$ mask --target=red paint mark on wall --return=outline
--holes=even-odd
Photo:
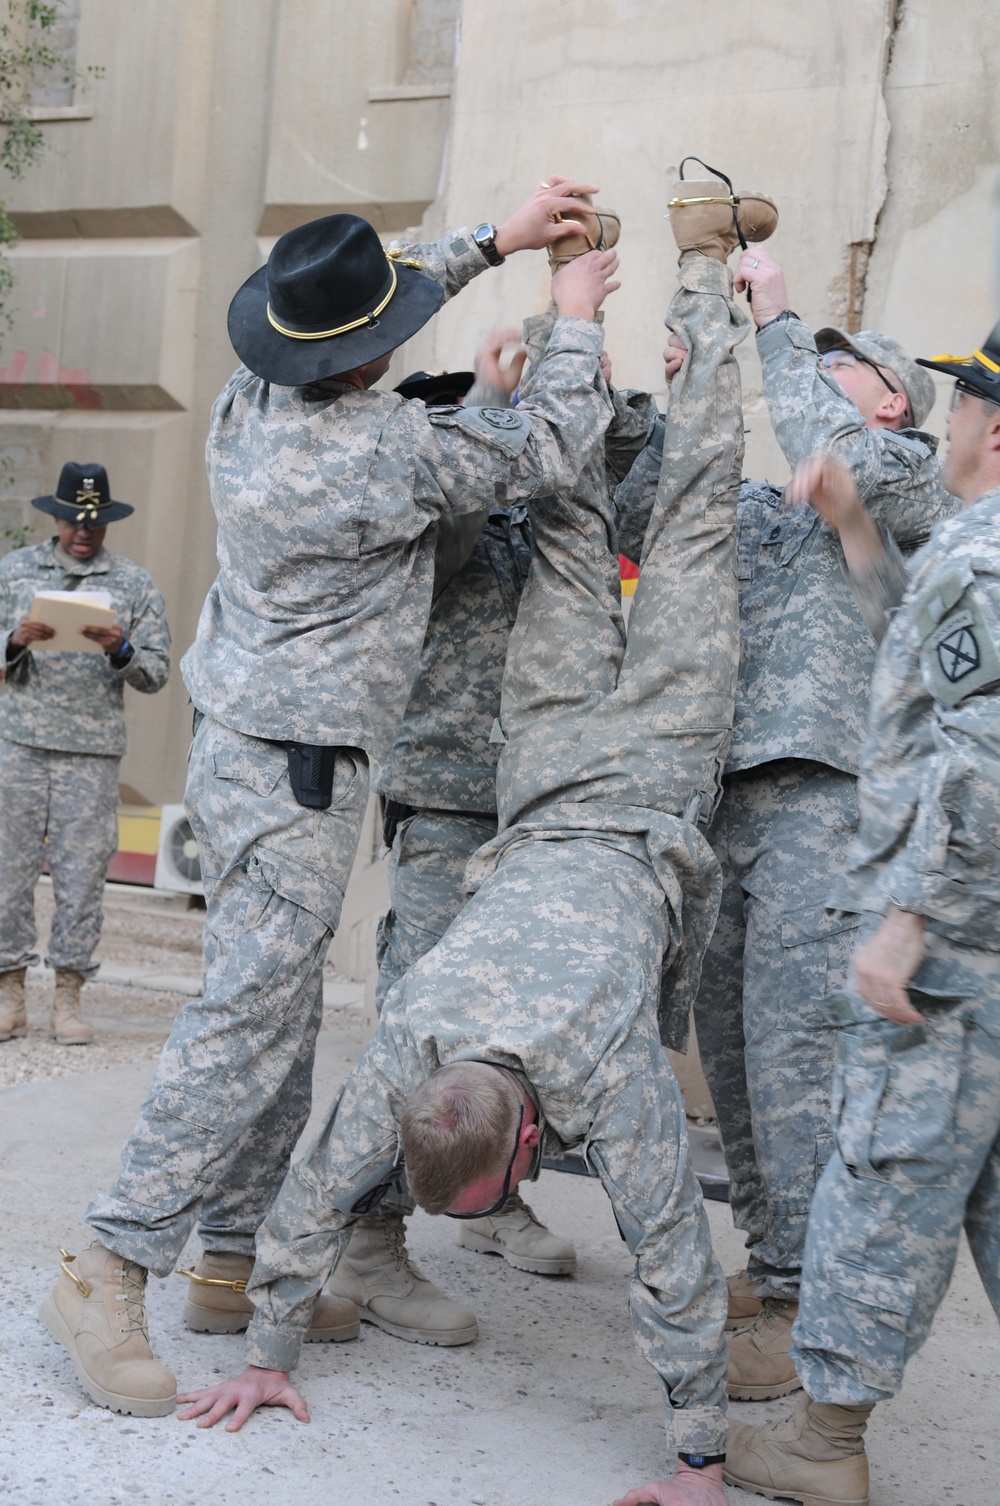
[[[101,405],[100,393],[90,384],[89,369],[60,366],[58,376],[59,383],[66,387],[78,407],[88,409],[99,409]]]
[[[26,374],[28,362],[28,353],[24,350],[17,350],[13,354],[8,364],[0,370],[0,383],[12,385],[19,385],[23,383]]]
[[[38,355],[38,376],[40,383],[51,384],[57,382],[59,365],[56,354],[44,348]]]

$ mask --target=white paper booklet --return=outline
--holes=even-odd
[[[35,596],[29,612],[30,619],[44,623],[56,629],[54,638],[31,643],[31,651],[66,651],[102,653],[100,645],[85,637],[79,631],[83,626],[112,627],[117,621],[110,593],[104,590],[84,591],[39,591]]]

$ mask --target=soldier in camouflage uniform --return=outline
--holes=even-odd
[[[857,821],[856,776],[875,647],[843,574],[838,540],[807,505],[786,506],[779,488],[748,482],[742,488],[737,528],[741,650],[735,721],[723,797],[709,837],[725,875],[720,919],[706,958],[695,1014],[702,1059],[719,1118],[731,1181],[734,1218],[749,1235],[749,1275],[731,1278],[731,1321],[745,1320],[731,1341],[730,1396],[753,1400],[785,1394],[800,1384],[789,1354],[810,1199],[831,1148],[827,1114],[835,1044],[821,1000],[842,984],[858,921],[852,916],[831,916],[826,909],[831,875],[842,867]],[[852,337],[832,328],[813,334],[790,310],[780,269],[770,257],[755,250],[743,253],[735,285],[750,287],[765,398],[776,436],[791,465],[822,447],[849,465],[870,515],[909,553],[926,539],[933,524],[958,506],[941,485],[935,439],[918,428],[933,404],[933,383],[893,340],[868,331]]]
[[[396,981],[438,941],[468,898],[464,870],[474,851],[496,836],[496,767],[503,741],[499,728],[501,681],[508,642],[531,557],[530,509],[519,504],[475,516],[471,544],[461,536],[466,517],[439,531],[433,607],[418,672],[405,715],[387,762],[376,771],[375,786],[387,800],[386,842],[389,847],[390,910],[379,932],[378,1006]],[[390,1197],[354,1227],[351,1243],[330,1282],[330,1290],[355,1300],[363,1316],[396,1335],[437,1342],[475,1334],[470,1319],[441,1309],[441,1299],[404,1257],[401,1217],[413,1210],[408,1196],[396,1207]],[[458,1242],[468,1249],[500,1255],[517,1269],[551,1275],[571,1273],[577,1261],[571,1243],[547,1231],[517,1193],[494,1217],[461,1225]],[[651,396],[609,388],[615,412],[604,440],[609,479],[619,481],[646,442],[657,415]],[[465,400],[505,406],[511,398],[503,389],[472,388],[473,373],[446,373],[434,378],[418,373],[395,390],[433,404]],[[532,363],[541,361],[556,317],[553,310],[525,322],[525,339]],[[370,1252],[373,1241],[390,1243],[400,1252],[391,1288],[384,1269],[375,1269],[378,1291],[371,1291]],[[602,354],[602,368],[610,382],[610,364]]]
[[[47,858],[52,877],[55,905],[47,962],[56,972],[51,1034],[62,1045],[89,1044],[93,1033],[81,1014],[80,986],[98,970],[92,959],[103,921],[101,902],[106,872],[117,847],[118,770],[126,744],[124,685],[145,693],[156,693],[168,679],[170,639],[162,597],[145,569],[103,546],[107,525],[134,512],[130,505],[112,500],[104,466],[67,462],[53,495],[33,499],[33,506],[56,519],[57,534],[45,542],[11,552],[0,564],[0,627],[5,639],[5,686],[0,698],[0,1042],[27,1033],[24,987],[27,966],[37,961],[33,890]],[[27,615],[39,591],[107,590],[118,618],[116,627],[87,627],[81,631],[103,652],[43,650],[55,629]]]
[[[672,387],[659,493],[649,525],[626,646],[621,612],[616,539],[603,465],[589,464],[573,495],[559,494],[534,507],[534,556],[507,654],[499,722],[505,738],[497,777],[498,837],[474,858],[469,875],[480,886],[438,945],[411,968],[384,1000],[379,1027],[304,1160],[295,1164],[259,1233],[245,1376],[191,1396],[187,1415],[213,1424],[235,1407],[235,1428],[262,1402],[288,1405],[303,1417],[305,1404],[289,1380],[317,1292],[340,1258],[351,1224],[399,1181],[403,1149],[400,1125],[409,1096],[445,1063],[485,1063],[513,1074],[523,1103],[513,1156],[488,1192],[493,1207],[548,1154],[579,1144],[610,1194],[622,1235],[637,1258],[630,1294],[636,1344],[661,1377],[681,1462],[676,1479],[636,1490],[634,1501],[723,1503],[719,1463],[725,1443],[725,1293],[688,1152],[683,1105],[661,1045],[661,972],[667,964],[667,1004],[686,1014],[717,907],[717,866],[699,828],[714,807],[729,737],[736,677],[737,623],[731,547],[743,441],[736,347],[748,322],[732,300],[730,271],[716,260],[695,254],[685,258],[668,320],[692,352]]]
[[[617,258],[597,252],[565,270],[556,297],[561,309],[530,400],[516,411],[479,408],[433,410],[371,387],[387,370],[393,349],[423,325],[440,304],[507,251],[546,244],[575,228],[565,188],[588,188],[561,178],[539,188],[503,226],[453,232],[435,244],[383,248],[368,222],[352,215],[334,215],[289,232],[232,301],[229,332],[244,361],[215,403],[208,443],[209,478],[218,521],[220,570],[182,669],[198,714],[185,801],[199,844],[207,900],[204,997],[180,1010],[114,1186],[87,1211],[100,1240],[64,1270],[44,1311],[50,1331],[72,1353],[87,1393],[101,1404],[143,1415],[163,1415],[175,1405],[175,1377],[154,1359],[146,1339],[143,1292],[147,1269],[170,1273],[198,1216],[206,1254],[194,1269],[185,1319],[208,1331],[233,1331],[250,1321],[245,1290],[257,1226],[274,1197],[309,1111],[313,1057],[322,1008],[322,969],[354,857],[368,793],[368,763],[387,754],[415,674],[431,603],[437,520],[473,510],[482,493],[509,502],[571,484],[612,415],[598,368],[600,330],[594,319]],[[344,1338],[358,1331],[354,1305],[327,1297],[311,1336]],[[482,358],[502,383],[497,351]],[[129,1325],[115,1319],[126,1291]],[[106,1341],[92,1345],[94,1324]]]
[[[992,1307],[1000,1320],[1000,950],[996,918],[999,895],[996,859],[1000,836],[1000,325],[974,356],[921,362],[956,376],[943,481],[966,509],[937,527],[930,541],[911,561],[909,585],[879,650],[859,786],[861,822],[847,870],[830,902],[862,918],[866,938],[853,956],[849,990],[828,1002],[838,1053],[832,1113],[835,1148],[812,1203],[793,1355],[806,1395],[793,1417],[757,1430],[734,1424],[725,1475],[747,1489],[812,1501],[867,1502],[869,1479],[862,1438],[872,1406],[899,1391],[905,1362],[923,1343],[950,1279],[963,1226]],[[831,495],[847,499],[864,532],[861,505],[849,474],[824,458],[802,484],[832,519]],[[874,622],[897,602],[887,584],[892,569],[870,558],[854,576]]]

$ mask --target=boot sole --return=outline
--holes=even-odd
[[[750,1493],[759,1495],[771,1500],[790,1500],[804,1506],[869,1506],[869,1497],[859,1498],[837,1498],[812,1492],[768,1487],[742,1478],[730,1471],[723,1464],[723,1479],[725,1484],[738,1487]]]
[[[500,1257],[515,1269],[529,1273],[543,1275],[568,1275],[576,1272],[576,1258],[551,1258],[522,1256],[508,1250],[499,1243],[472,1231],[460,1231],[458,1238],[459,1246],[471,1251]]]
[[[40,1317],[53,1340],[67,1351],[73,1363],[80,1385],[89,1398],[99,1406],[117,1412],[139,1417],[150,1418],[171,1415],[176,1405],[176,1391],[171,1398],[133,1398],[108,1391],[88,1375],[77,1357],[72,1334],[49,1294],[41,1303]]]
[[[788,1381],[758,1386],[729,1384],[727,1388],[728,1399],[744,1401],[760,1401],[780,1398],[802,1389],[802,1383],[797,1376]]]
[[[0,1036],[0,1043],[13,1039],[19,1038],[23,1038],[27,1036],[27,1026],[19,1027]]]
[[[213,1311],[187,1302],[182,1311],[182,1321],[190,1331],[217,1335],[242,1333],[248,1328],[252,1315],[235,1312]],[[309,1329],[304,1338],[305,1343],[337,1343],[358,1339],[360,1332],[360,1320],[356,1318],[353,1322],[333,1328]]]
[[[52,1035],[50,1038],[54,1043],[66,1046],[83,1046],[92,1044],[93,1040],[93,1035],[82,1037],[84,1036],[69,1038]]]
[[[456,1347],[470,1343],[478,1336],[478,1322],[464,1329],[441,1331],[417,1329],[393,1323],[358,1303],[359,1321],[375,1325],[390,1335],[405,1341],[439,1347]]]

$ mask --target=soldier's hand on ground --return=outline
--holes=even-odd
[[[250,1366],[241,1376],[214,1386],[178,1395],[178,1402],[185,1405],[177,1415],[182,1420],[198,1420],[197,1425],[201,1428],[211,1427],[232,1412],[225,1431],[237,1432],[259,1406],[285,1406],[301,1422],[308,1423],[310,1419],[307,1404],[297,1389],[293,1386],[287,1373]]]
[[[527,357],[527,351],[521,344],[521,331],[516,328],[500,328],[489,331],[476,353],[474,367],[477,383],[485,383],[505,390],[508,394],[512,394],[518,385]],[[506,353],[506,364],[501,364]]]
[[[649,1483],[630,1492],[615,1502],[613,1506],[727,1506],[722,1484],[721,1465],[711,1465],[698,1471],[680,1463],[676,1476],[671,1479]]]
[[[770,322],[789,307],[784,275],[781,267],[758,246],[752,245],[742,253],[734,275],[734,290],[741,293],[749,287],[752,295],[751,308],[754,320],[758,327]]]
[[[606,296],[620,287],[620,282],[612,278],[618,266],[618,254],[614,249],[603,252],[595,251],[587,252],[561,267],[552,278],[552,296],[560,316],[570,316],[592,321]]]
[[[665,378],[668,384],[680,369],[687,354],[687,349],[680,337],[675,334],[671,333],[668,339],[667,345],[663,353]]]
[[[55,629],[44,623],[31,620],[27,615],[23,615],[10,637],[11,646],[27,647],[33,642],[43,641],[55,637]]]
[[[910,1001],[906,988],[924,956],[924,917],[890,906],[878,929],[854,954],[851,964],[851,975],[854,986],[867,1003],[888,1019],[897,1024],[920,1024],[923,1018]]]
[[[521,249],[543,249],[553,242],[571,233],[584,231],[584,220],[595,213],[592,207],[571,196],[579,193],[594,194],[599,190],[594,185],[559,176],[549,176],[537,185],[530,197],[497,229],[495,244],[497,250],[503,257]],[[560,220],[559,215],[569,216]]]
[[[124,632],[120,625],[116,624],[112,627],[94,626],[84,626],[80,628],[81,635],[98,644],[106,654],[114,656],[120,653],[124,640]]]

